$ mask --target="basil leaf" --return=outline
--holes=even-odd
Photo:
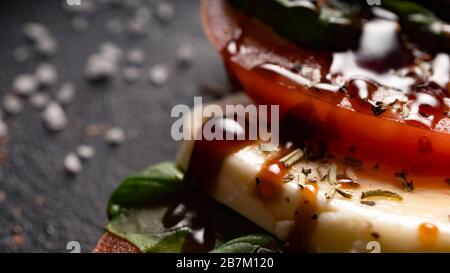
[[[134,176],[125,179],[117,189],[111,195],[107,211],[110,219],[118,215],[127,207],[128,207],[143,203],[155,197],[182,190],[184,185],[182,184],[183,174],[173,163],[166,162],[152,166]]]
[[[138,247],[142,252],[149,253],[177,253],[181,252],[185,243],[192,231],[189,226],[182,226],[170,229],[165,229],[162,223],[164,214],[166,213],[167,208],[163,207],[156,207],[158,208],[144,209],[130,209],[116,217],[108,224],[107,229],[109,232],[128,241]]]
[[[128,241],[136,246],[143,252],[207,252],[213,249],[217,252],[272,252],[278,249],[277,242],[273,237],[267,234],[258,234],[264,231],[247,219],[225,206],[213,200],[200,191],[192,187],[186,186],[182,183],[183,175],[173,163],[162,163],[151,167],[136,175],[125,179],[112,195],[108,208],[108,214],[111,220],[107,227],[107,231]]]
[[[207,252],[229,240],[249,234],[264,232],[252,222],[225,206],[213,200],[201,192],[191,188],[187,187],[183,191],[166,195],[162,198],[155,198],[144,205],[128,208],[111,220],[106,230],[128,241],[136,246],[143,252]]]
[[[262,233],[260,234],[254,234],[241,237],[231,240],[223,244],[210,252],[213,253],[268,253],[281,252],[281,246],[279,242],[272,236],[266,233]]]
[[[107,231],[116,235],[128,241],[138,247],[142,252],[149,253],[169,253],[192,252],[185,246],[195,244],[192,240],[194,232],[191,223],[182,220],[173,227],[165,227],[164,223],[164,219],[170,211],[169,206],[165,205],[154,205],[150,207],[143,207],[135,209],[129,209],[112,220],[107,227]],[[217,247],[210,252],[213,253],[268,253],[281,252],[281,245],[274,237],[266,233],[259,233],[248,235],[244,235],[250,232],[261,232],[262,230],[254,226],[251,230],[245,225],[249,225],[249,221],[237,214],[229,215],[227,208],[217,203],[213,211],[217,215],[227,217],[220,219],[223,221],[216,221],[221,226],[221,222],[233,221],[234,227],[239,226],[242,230],[225,225],[225,229],[215,230],[212,235]],[[215,246],[204,246],[196,249],[196,252],[206,252]],[[177,203],[174,199],[168,203]],[[229,241],[222,243],[222,238]],[[207,201],[206,205],[212,205],[208,203],[213,201]]]
[[[127,234],[125,238],[126,239],[133,244],[139,247],[140,250],[145,253],[181,253],[185,242],[190,234],[190,230],[186,228],[175,231],[167,232],[160,234]]]

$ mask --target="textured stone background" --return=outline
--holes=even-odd
[[[60,49],[54,57],[47,60],[57,67],[60,76],[59,83],[70,80],[76,84],[77,94],[74,102],[65,108],[70,120],[70,126],[65,130],[56,134],[49,133],[43,126],[38,112],[28,105],[23,113],[16,117],[6,117],[11,130],[5,145],[6,159],[0,166],[0,190],[6,194],[6,199],[0,203],[0,252],[66,252],[66,242],[74,240],[80,242],[83,252],[91,251],[101,234],[106,223],[105,209],[109,195],[123,178],[151,164],[172,159],[176,153],[177,145],[170,137],[171,118],[170,111],[174,104],[182,103],[192,105],[194,95],[199,95],[199,82],[206,82],[225,87],[227,81],[220,60],[204,36],[199,17],[199,0],[172,0],[176,14],[174,20],[168,24],[162,24],[153,17],[147,38],[131,39],[126,35],[113,36],[106,31],[105,23],[112,18],[126,18],[123,12],[106,6],[89,18],[91,28],[81,33],[75,33],[70,26],[70,17],[62,10],[62,0],[31,1],[27,0],[0,1],[0,96],[6,94],[16,74],[33,71],[40,58],[35,57],[23,63],[18,63],[12,56],[13,49],[26,43],[21,31],[23,24],[30,21],[41,22],[49,28],[58,41]],[[153,87],[145,77],[134,85],[125,84],[120,76],[103,85],[92,85],[85,80],[82,74],[85,61],[88,55],[96,51],[100,43],[113,40],[124,50],[137,47],[145,49],[148,55],[146,67],[159,62],[166,63],[171,67],[170,81],[164,87]],[[62,161],[65,155],[82,143],[92,144],[96,149],[96,156],[85,164],[82,172],[72,179],[65,174]],[[128,141],[120,147],[112,148],[106,145],[102,137],[90,137],[85,132],[85,127],[91,124],[123,127],[129,135]],[[189,69],[181,70],[176,68],[175,57],[176,48],[183,42],[190,42],[195,48],[194,63]],[[156,2],[143,0],[153,11]]]

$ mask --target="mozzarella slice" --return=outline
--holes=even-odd
[[[295,236],[306,236],[311,250],[319,252],[426,252],[450,252],[450,187],[417,188],[412,192],[403,192],[400,184],[395,184],[358,173],[358,188],[342,190],[352,195],[351,199],[336,193],[331,187],[330,181],[318,181],[314,190],[312,185],[299,186],[299,178],[282,184],[282,198],[268,203],[254,194],[256,177],[270,154],[260,151],[258,144],[252,144],[228,156],[224,161],[216,179],[214,188],[208,191],[212,198],[226,205],[254,222],[283,241],[296,240]],[[374,206],[361,203],[361,194],[366,191],[381,189],[396,193],[403,197],[401,201],[388,198],[377,198]],[[299,160],[289,171],[294,175],[300,173],[302,169],[311,169],[311,176],[320,177],[320,170],[332,167],[328,164]],[[178,158],[179,166],[186,171],[190,160],[197,160],[191,157],[194,141],[185,141],[182,145]],[[308,195],[313,191],[317,191],[315,198],[315,219],[311,221],[299,221],[298,214],[308,209]],[[231,102],[238,103],[248,102],[247,97],[239,96],[232,99]],[[189,128],[191,133],[202,128]],[[313,229],[308,228],[313,222]],[[201,119],[201,115],[193,118]]]

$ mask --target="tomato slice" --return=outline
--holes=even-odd
[[[393,171],[405,171],[412,175],[450,177],[450,169],[448,161],[450,157],[450,120],[446,114],[448,105],[446,92],[448,87],[441,87],[436,84],[431,84],[421,89],[418,85],[415,92],[405,94],[356,77],[346,81],[346,91],[335,90],[336,85],[320,82],[311,85],[311,80],[315,77],[323,79],[328,78],[334,57],[333,52],[319,52],[306,50],[285,40],[256,19],[247,16],[229,6],[225,0],[202,0],[202,18],[205,30],[209,39],[222,56],[226,67],[230,74],[237,79],[249,96],[258,104],[280,105],[281,115],[284,119],[289,115],[294,116],[296,124],[291,125],[297,130],[307,130],[312,140],[323,140],[327,142],[329,150],[341,158],[361,158],[366,166],[381,166]],[[365,84],[366,89],[374,91],[371,95],[381,98],[395,101],[388,110],[377,104],[361,98],[360,86]],[[400,108],[407,104],[409,111],[406,119]],[[404,104],[395,104],[401,100]]]

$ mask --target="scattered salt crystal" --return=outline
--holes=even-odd
[[[80,173],[82,169],[82,164],[80,159],[76,153],[72,152],[71,152],[67,154],[64,159],[64,167],[68,173],[74,175]]]
[[[23,62],[29,59],[31,55],[31,52],[29,47],[25,46],[20,46],[13,51],[13,55],[14,59],[18,62]]]
[[[30,22],[32,23],[26,23],[23,28],[23,32],[26,37],[34,43],[34,47],[38,53],[47,56],[53,55],[56,51],[58,46],[56,41],[46,26],[38,23]]]
[[[90,80],[102,80],[111,78],[116,73],[117,69],[117,65],[113,61],[109,60],[104,56],[98,54],[94,54],[89,57],[85,66],[84,72],[86,77]]]
[[[7,125],[4,121],[0,120],[0,139],[3,138],[7,137],[9,130],[8,126]]]
[[[67,1],[62,1],[64,10],[70,13],[76,14],[89,15],[94,14],[97,10],[97,6],[96,1],[84,0],[80,0],[80,4],[74,5],[69,5],[68,6]]]
[[[157,17],[160,21],[165,23],[169,22],[174,18],[175,14],[175,12],[173,6],[169,3],[165,1],[160,1],[157,5],[156,9],[156,13]]]
[[[181,45],[180,45],[177,50],[177,56],[176,54],[177,59],[177,63],[182,67],[186,67],[190,66],[194,58],[194,50],[191,44],[185,43]]]
[[[34,92],[38,88],[38,84],[37,80],[34,76],[27,74],[23,74],[16,77],[13,84],[13,90],[18,94],[23,96],[27,96]]]
[[[50,100],[50,98],[48,94],[39,92],[34,94],[30,97],[29,101],[32,107],[38,110],[41,110],[45,108],[48,104]]]
[[[43,55],[48,56],[53,55],[56,51],[58,46],[56,41],[49,31],[44,25],[37,23],[28,23],[24,25],[23,30],[24,35],[34,43],[34,46],[37,52]]]
[[[160,86],[166,83],[169,78],[169,68],[167,65],[161,64],[157,64],[150,68],[148,76],[149,76],[149,80],[155,85]]]
[[[7,94],[4,98],[3,101],[3,109],[8,113],[14,115],[20,114],[23,110],[24,109],[24,105],[22,101],[19,97],[16,96],[11,94]]]
[[[61,87],[59,91],[56,96],[57,101],[63,105],[66,105],[72,102],[76,92],[74,84],[70,83],[64,83]]]
[[[141,75],[141,72],[139,68],[133,67],[129,66],[131,67],[125,67],[123,70],[123,78],[126,82],[131,83],[138,81]]]
[[[106,42],[102,44],[99,49],[100,55],[101,55],[108,60],[113,62],[117,63],[121,60],[123,56],[123,52],[120,48],[120,47],[115,44],[111,42]]]
[[[77,153],[80,158],[84,160],[87,160],[91,158],[95,155],[95,150],[92,146],[86,145],[79,145],[77,149]]]
[[[127,55],[127,62],[132,65],[140,66],[144,64],[146,59],[146,55],[144,51],[140,49],[133,49],[129,51]]]
[[[27,23],[26,23],[23,28],[23,32],[26,37],[31,40],[34,41],[38,40],[45,36],[49,36],[49,32],[47,28],[43,25],[39,23],[31,22]]]
[[[125,133],[123,129],[118,127],[115,127],[108,129],[105,134],[105,140],[107,144],[112,145],[118,145],[122,144],[125,140]]]
[[[56,102],[52,102],[47,105],[47,106],[43,112],[42,111],[42,116],[44,123],[49,130],[52,131],[60,131],[66,128],[68,124],[68,120],[66,115],[64,111],[61,106],[57,103]]]
[[[35,76],[38,82],[41,86],[47,86],[45,87],[53,86],[57,81],[58,77],[58,73],[54,66],[48,63],[41,63],[36,69]]]
[[[89,22],[86,18],[82,17],[74,17],[71,21],[71,26],[74,31],[79,32],[85,31],[85,30],[89,28]]]
[[[103,80],[108,79],[115,75],[118,69],[118,64],[123,57],[123,53],[121,49],[115,44],[111,42],[104,42],[99,48],[98,53],[89,56],[85,66],[84,72],[86,77],[90,80]]]
[[[45,37],[40,39],[36,41],[35,47],[36,51],[42,55],[46,56],[50,56],[55,54],[57,50],[58,46],[58,45],[55,39],[54,38],[49,36],[50,37]]]

